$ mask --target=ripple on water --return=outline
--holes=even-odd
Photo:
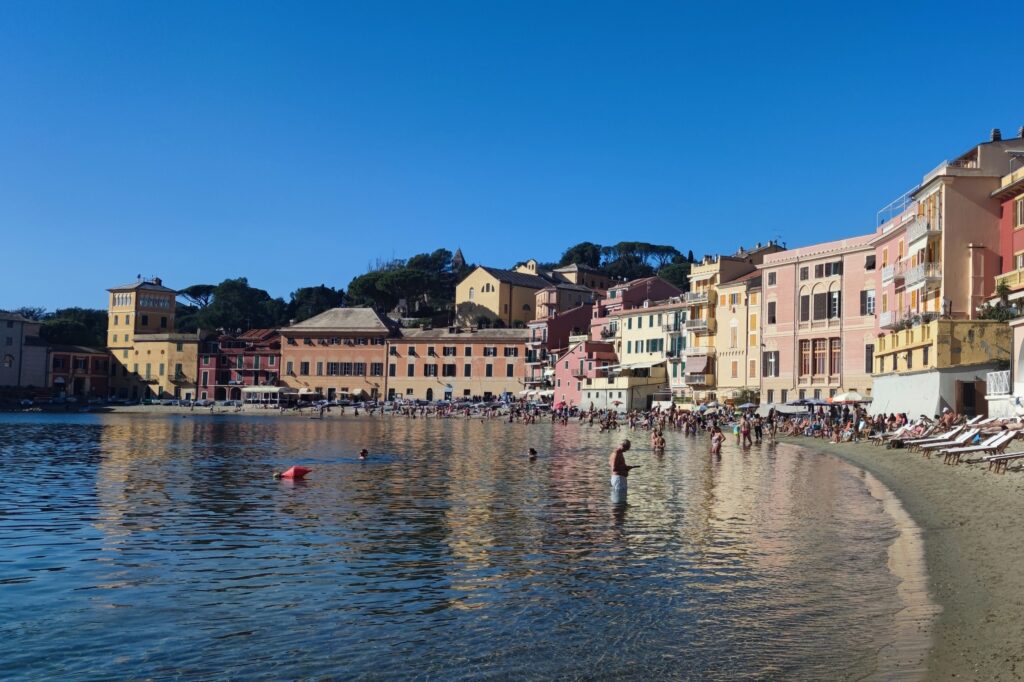
[[[0,465],[33,473],[0,490],[0,591],[9,607],[0,611],[0,655],[8,678],[194,677],[240,679],[325,676],[542,677],[858,678],[911,668],[923,645],[906,624],[926,625],[932,612],[907,610],[910,591],[924,592],[918,567],[901,575],[886,566],[920,551],[897,541],[902,526],[876,482],[836,460],[785,446],[739,451],[730,444],[720,461],[710,460],[702,443],[670,433],[668,453],[656,458],[640,444],[629,456],[645,465],[631,479],[628,507],[610,505],[605,459],[616,437],[584,427],[398,419],[177,418],[84,415],[3,417],[0,423]],[[303,484],[275,482],[270,474],[291,464],[311,465],[315,473]],[[351,455],[365,445],[385,454],[361,463]],[[522,454],[527,444],[547,454],[532,464]]]

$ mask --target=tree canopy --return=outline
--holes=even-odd
[[[300,321],[310,318],[332,308],[341,306],[346,298],[343,291],[322,284],[315,287],[303,287],[291,293],[290,300],[287,306],[287,315],[289,319]]]
[[[603,269],[611,276],[627,280],[650,276],[670,264],[683,262],[687,260],[679,250],[672,246],[632,241],[624,241],[613,245],[605,246],[587,241],[569,247],[562,255],[559,264],[564,265],[576,264]]]

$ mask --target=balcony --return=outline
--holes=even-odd
[[[684,325],[677,323],[670,323],[662,325],[662,331],[666,333],[672,334],[683,333],[686,331]]]
[[[986,376],[986,396],[1005,395],[1012,394],[1009,369],[1003,371],[989,372]]]
[[[187,376],[182,372],[177,372],[170,375],[169,379],[171,383],[179,384],[188,382],[189,380]]]
[[[700,356],[713,356],[715,353],[715,347],[705,346],[695,346],[683,350],[683,354],[687,357]]]
[[[914,243],[927,237],[939,235],[940,230],[938,225],[934,225],[923,218],[919,217],[907,230],[907,243],[910,250],[913,251]]]
[[[1013,271],[1000,275],[995,278],[995,285],[997,290],[1001,284],[1005,284],[1011,292],[1013,292],[1024,289],[1024,269],[1018,269]]]
[[[696,333],[694,334],[714,333],[715,327],[714,320],[702,319],[694,319],[690,320],[687,320],[685,324],[686,331]]]
[[[707,291],[693,292],[692,291],[686,293],[684,298],[685,302],[691,305],[698,305],[707,304],[709,299],[709,295]]]
[[[895,329],[899,322],[899,319],[894,311],[887,311],[879,313],[879,327],[882,329],[889,329],[887,330]]]
[[[903,280],[905,273],[905,262],[898,262],[882,268],[882,283],[887,284],[896,280]]]
[[[713,383],[713,379],[711,375],[703,374],[686,374],[684,378],[685,385],[709,385]]]
[[[924,263],[909,269],[906,273],[905,280],[905,284],[908,289],[920,285],[930,286],[941,283],[942,275],[941,263]]]

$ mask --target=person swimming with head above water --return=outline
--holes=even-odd
[[[365,449],[360,450],[359,454],[358,456],[360,460],[365,460],[367,459],[369,454],[367,449],[363,448]]]
[[[528,457],[530,461],[536,460],[538,456],[537,452],[534,448],[530,447],[528,451]]]

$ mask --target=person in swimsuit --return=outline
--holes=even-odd
[[[610,479],[612,492],[612,499],[613,503],[623,503],[626,501],[627,489],[627,479],[630,470],[637,467],[628,465],[627,466],[624,455],[631,447],[631,443],[627,438],[612,453],[609,460],[611,475]]]

